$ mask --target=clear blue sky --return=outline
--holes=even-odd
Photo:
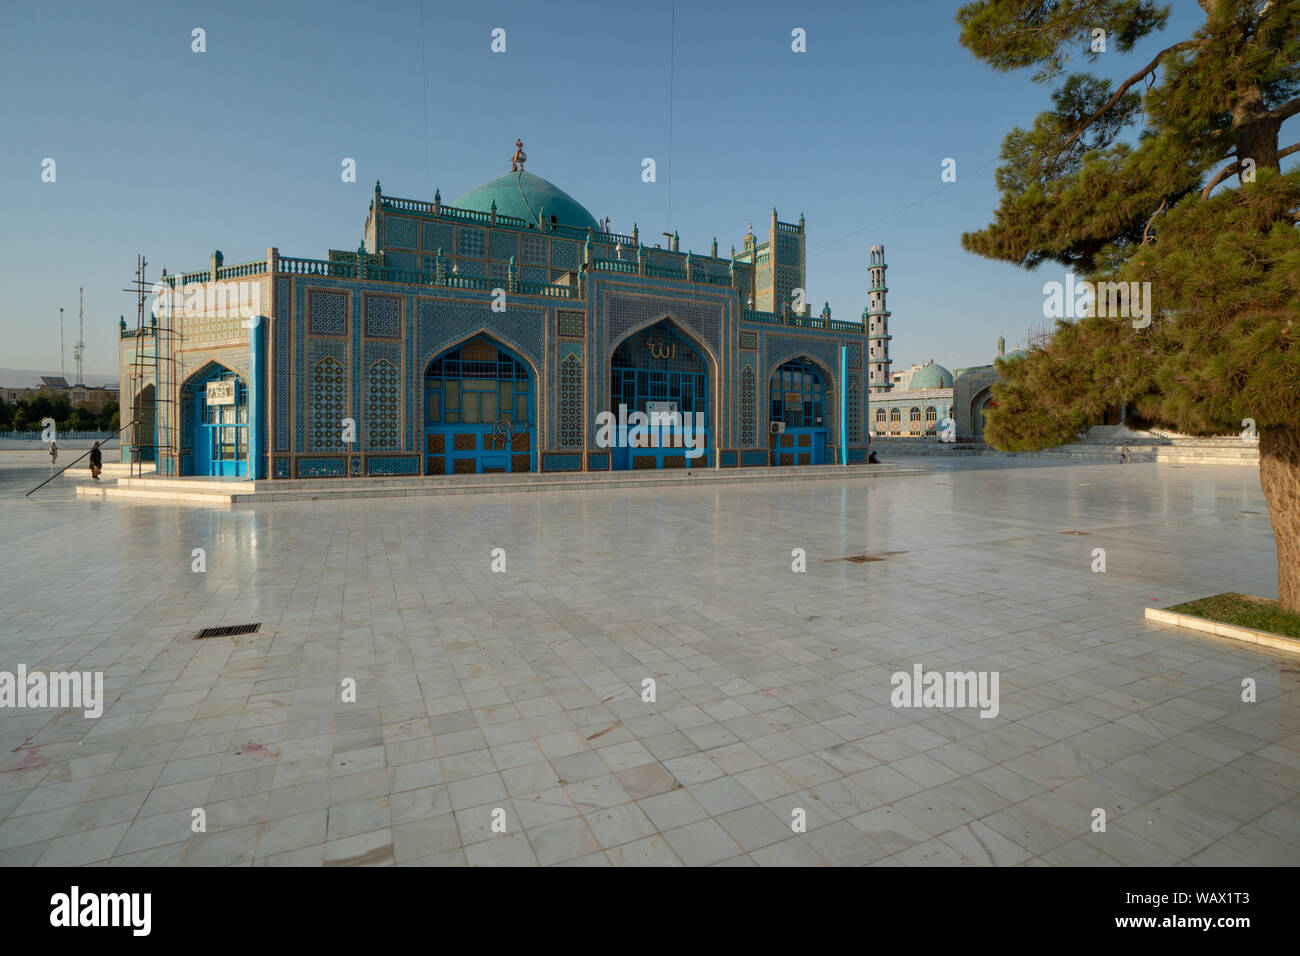
[[[88,372],[114,374],[118,314],[134,315],[133,297],[122,293],[139,251],[171,272],[202,268],[217,247],[230,264],[261,258],[270,245],[287,255],[323,259],[330,248],[356,249],[375,179],[389,195],[428,199],[439,185],[445,202],[506,171],[516,136],[524,139],[531,171],[552,181],[623,233],[638,221],[643,237],[676,228],[684,249],[739,246],[749,222],[763,235],[772,206],[786,222],[807,215],[808,285],[815,312],[828,300],[837,318],[858,317],[865,303],[867,248],[886,245],[895,368],[931,358],[952,368],[988,362],[1003,331],[1011,348],[1041,316],[1046,268],[1034,274],[962,252],[960,233],[987,225],[998,202],[992,178],[1003,135],[1048,106],[1050,89],[1030,83],[1028,73],[996,74],[957,44],[956,0],[892,0],[791,3],[677,0],[675,52],[670,39],[671,0],[440,3],[416,0],[292,3],[84,2],[7,4],[0,36],[0,334],[0,367],[53,369],[58,367],[58,307],[67,309],[67,366],[71,375],[78,286],[86,287]],[[1121,78],[1202,21],[1196,4],[1179,0],[1168,30],[1128,56],[1111,53],[1094,69]],[[358,183],[340,182],[344,157],[357,160]],[[957,159],[957,183],[939,180],[944,157]],[[658,182],[641,182],[641,160],[656,158]],[[807,53],[791,52],[791,29],[807,30]],[[490,32],[506,29],[507,53],[490,52]],[[57,160],[57,183],[41,182],[43,158]],[[193,28],[205,28],[207,52],[191,52]],[[670,155],[669,63],[673,68]]]

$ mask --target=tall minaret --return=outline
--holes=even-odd
[[[868,385],[870,393],[889,392],[892,387],[889,347],[888,320],[890,314],[886,308],[885,259],[883,245],[871,246],[869,257],[869,290],[868,305],[863,314],[863,323],[867,327],[869,348],[868,363],[869,370]]]

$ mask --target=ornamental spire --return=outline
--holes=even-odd
[[[524,165],[527,159],[523,149],[523,144],[521,140],[517,138],[516,143],[516,150],[511,160],[512,164],[511,171],[519,172],[523,171]]]

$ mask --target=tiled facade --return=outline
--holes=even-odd
[[[707,373],[708,467],[769,464],[771,457],[769,382],[783,363],[801,361],[814,369],[826,393],[817,428],[827,432],[826,461],[839,461],[841,405],[847,410],[848,461],[865,461],[871,432],[864,398],[871,386],[865,326],[813,316],[806,303],[804,223],[781,223],[773,211],[766,243],[746,235],[744,251],[727,258],[679,251],[675,236],[669,248],[645,248],[637,231],[622,236],[540,219],[533,223],[487,211],[383,196],[377,183],[361,247],[356,252],[330,251],[326,260],[291,259],[270,248],[264,261],[226,268],[216,253],[208,270],[169,278],[177,286],[214,289],[254,275],[262,285],[260,318],[168,316],[158,337],[170,378],[160,389],[176,408],[159,448],[162,473],[192,472],[197,375],[217,363],[247,378],[253,348],[265,350],[257,380],[247,383],[261,413],[249,425],[259,452],[249,477],[300,477],[423,474],[430,451],[426,375],[433,362],[472,341],[487,340],[522,365],[530,379],[528,456],[512,456],[512,469],[525,460],[535,470],[604,470],[621,465],[596,439],[596,414],[611,409],[611,359],[621,344],[668,329],[698,355]],[[135,344],[123,334],[122,362],[129,365]]]

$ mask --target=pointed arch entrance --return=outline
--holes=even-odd
[[[611,357],[610,412],[617,417],[623,407],[629,419],[635,412],[648,417],[650,426],[640,431],[633,427],[627,429],[626,440],[617,440],[610,449],[612,470],[679,468],[689,465],[707,467],[712,458],[711,419],[709,404],[709,363],[699,349],[668,317],[627,336],[616,347]],[[687,459],[687,438],[703,454]]]
[[[797,357],[782,364],[774,372],[770,383],[771,421],[785,423],[784,432],[775,435],[775,465],[817,465],[826,463],[829,428],[827,424],[825,398],[826,384],[822,371],[813,362]]]
[[[527,364],[515,353],[483,333],[435,357],[425,373],[425,473],[434,475],[526,472],[536,470],[536,408],[534,380]]]
[[[247,477],[248,471],[249,414],[247,381],[237,373],[222,365],[213,363],[186,382],[182,389],[182,402],[190,403],[192,417],[192,464],[185,474],[227,477]]]
[[[133,440],[133,451],[136,461],[149,462],[156,462],[157,437],[155,384],[149,383],[137,393],[133,401],[132,418],[137,423],[131,436]]]

